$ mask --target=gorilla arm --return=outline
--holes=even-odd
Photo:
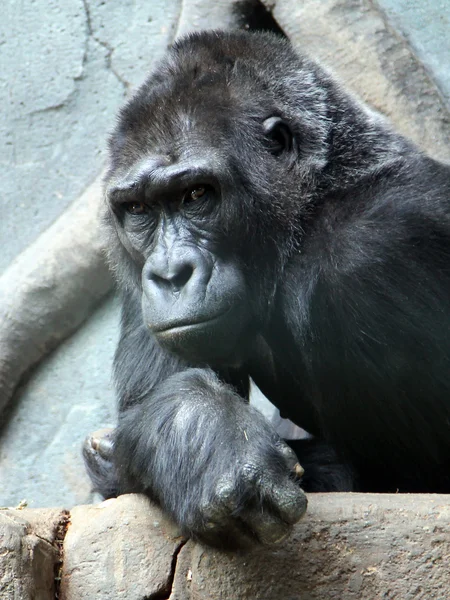
[[[295,454],[278,436],[261,414],[236,393],[235,388],[221,380],[211,369],[191,368],[161,348],[143,326],[138,307],[131,296],[125,301],[121,340],[118,349],[115,366],[121,401],[119,423],[114,440],[114,459],[118,492],[143,491],[160,504],[181,527],[185,534],[221,547],[241,547],[255,541],[270,543],[284,537],[306,510],[306,498],[294,479],[300,470]]]

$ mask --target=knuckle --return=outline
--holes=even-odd
[[[257,466],[254,462],[246,462],[242,467],[241,475],[242,479],[245,483],[253,483],[259,480],[261,476],[261,468]]]
[[[305,514],[307,507],[307,500],[306,496],[302,490],[296,486],[290,489],[281,494],[279,500],[279,507],[283,520],[284,520],[292,524],[296,522]]]
[[[292,463],[294,466],[297,462],[298,464],[298,459],[294,451],[284,442],[280,440],[276,445],[278,450],[282,455],[288,463]]]

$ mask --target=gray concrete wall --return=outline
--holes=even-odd
[[[106,138],[118,107],[178,34],[197,28],[231,26],[230,1],[171,0],[144,2],[136,0],[38,0],[4,1],[0,29],[0,174],[2,182],[0,232],[0,405],[10,403],[0,438],[0,505],[14,505],[25,498],[31,506],[71,505],[92,501],[78,450],[86,433],[114,421],[114,403],[109,372],[118,325],[118,304],[108,296],[111,283],[101,259],[101,241],[97,233],[95,203],[100,202],[99,187],[88,187],[99,180],[104,166]],[[431,1],[271,0],[274,16],[298,47],[320,57],[354,90],[393,119],[397,126],[435,156],[450,159],[449,136],[450,60],[448,27],[450,0]],[[66,269],[57,265],[63,255]],[[55,231],[63,232],[58,240]]]

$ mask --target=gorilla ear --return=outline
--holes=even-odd
[[[269,142],[269,150],[273,155],[278,156],[284,153],[293,150],[294,146],[294,138],[290,126],[280,117],[268,117],[263,123],[264,134]]]

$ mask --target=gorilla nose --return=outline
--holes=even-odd
[[[173,266],[165,272],[157,269],[151,270],[148,274],[148,279],[152,282],[159,288],[174,292],[178,292],[182,290],[191,278],[194,272],[194,265],[189,262],[184,262]]]
[[[208,260],[207,256],[196,248],[176,248],[168,252],[157,252],[149,256],[143,270],[143,288],[149,299],[171,302],[171,296],[183,292],[185,297],[189,297],[191,301],[201,300],[204,296],[206,288],[212,272],[213,262]]]

